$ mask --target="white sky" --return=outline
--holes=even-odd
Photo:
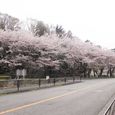
[[[83,40],[87,40],[88,39],[94,43],[102,46],[108,48],[115,48],[115,0],[0,0],[0,12],[3,13],[7,13],[20,19],[33,18],[44,21],[45,23],[52,24],[59,24],[63,26],[64,28],[68,30],[69,29],[77,36],[81,39]]]

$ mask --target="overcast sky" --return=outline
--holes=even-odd
[[[44,21],[45,23],[52,24],[59,24],[63,26],[66,30],[70,30],[69,29],[77,36],[84,41],[88,39],[98,45],[100,45],[106,48],[115,48],[115,0],[0,0],[0,12],[3,13],[7,13],[20,19],[24,20],[27,18],[33,18]]]

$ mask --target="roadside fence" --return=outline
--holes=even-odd
[[[16,79],[4,80],[0,80],[0,94],[4,94],[16,92],[19,92],[31,90],[44,88],[56,86],[59,86],[69,84],[81,82],[81,81],[80,77],[63,77],[59,78],[53,78],[45,79],[41,78],[37,79]]]

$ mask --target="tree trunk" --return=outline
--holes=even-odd
[[[102,77],[103,72],[104,68],[101,68],[100,70],[99,77]]]
[[[92,77],[91,76],[91,73],[92,69],[88,69],[88,73],[86,74],[88,74],[88,78]]]
[[[110,74],[111,72],[111,77],[113,77],[113,75],[115,68],[113,68],[115,67],[111,68]]]

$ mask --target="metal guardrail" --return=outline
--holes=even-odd
[[[107,109],[104,115],[115,115],[115,99]]]
[[[0,94],[9,93],[15,92],[19,92],[23,91],[36,89],[43,88],[51,87],[61,85],[71,84],[72,83],[79,82],[82,80],[78,77],[65,77],[61,78],[51,78],[47,80],[45,79],[40,78],[38,79],[17,79],[5,80],[1,80],[0,83]]]

